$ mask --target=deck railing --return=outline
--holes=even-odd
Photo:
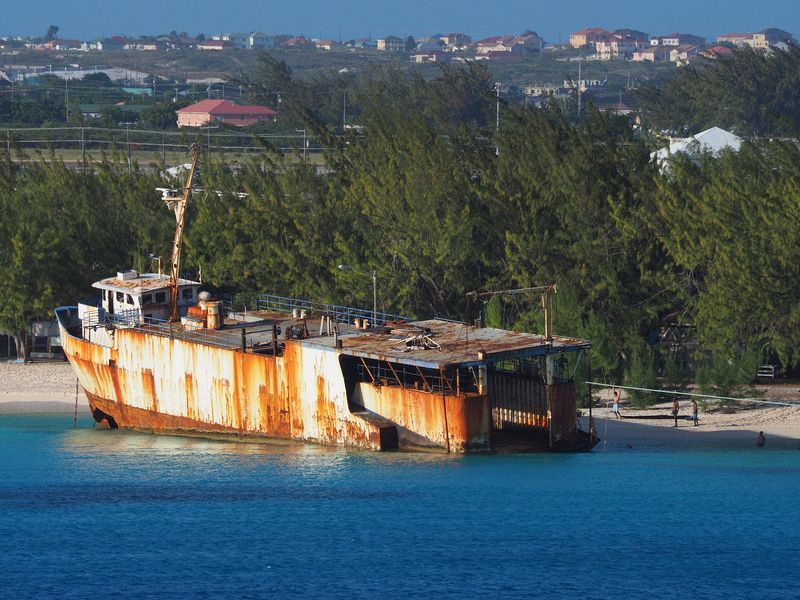
[[[390,321],[408,321],[413,320],[408,317],[396,314],[344,306],[333,304],[318,303],[306,300],[267,294],[260,294],[256,301],[257,310],[291,314],[295,309],[299,312],[304,311],[307,316],[331,316],[336,322],[347,323],[352,323],[357,319],[365,319],[375,326],[380,326]]]

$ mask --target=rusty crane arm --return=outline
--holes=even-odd
[[[553,336],[552,313],[552,295],[556,293],[556,284],[549,284],[551,285],[481,292],[473,291],[466,294],[467,298],[473,301],[482,298],[490,298],[500,295],[517,295],[529,293],[541,293],[541,302],[544,312],[545,327],[544,336],[548,342],[552,342]]]
[[[175,322],[179,320],[178,307],[179,278],[183,237],[186,215],[186,211],[191,194],[192,183],[196,170],[199,157],[204,147],[198,144],[193,144],[190,149],[192,160],[190,169],[182,197],[175,197],[164,199],[168,207],[175,212],[176,224],[172,252],[170,282],[171,294],[171,308],[169,320]]]

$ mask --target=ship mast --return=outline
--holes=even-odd
[[[185,225],[186,211],[191,194],[192,183],[200,154],[204,147],[199,144],[193,144],[190,148],[192,160],[190,169],[182,197],[172,197],[164,199],[168,207],[175,212],[176,226],[173,244],[171,266],[170,282],[171,294],[171,309],[169,321],[174,322],[179,321],[178,307],[179,279],[183,234]]]

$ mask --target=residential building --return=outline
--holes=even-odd
[[[683,45],[671,49],[669,53],[669,58],[670,62],[679,63],[685,63],[691,58],[698,55],[702,48],[697,45]]]
[[[248,33],[247,40],[247,48],[252,49],[269,49],[274,47],[274,37],[258,31]]]
[[[391,35],[385,38],[377,39],[377,50],[389,52],[400,52],[405,50],[405,40],[395,36]]]
[[[453,60],[453,54],[439,50],[438,51],[419,53],[412,54],[410,58],[411,62],[419,64],[420,63],[435,62],[440,63],[445,62],[449,62]]]
[[[439,51],[441,51],[443,47],[443,43],[439,37],[423,37],[415,39],[417,53],[429,53]]]
[[[669,58],[669,48],[658,46],[650,46],[652,47],[640,49],[634,52],[631,58],[632,61],[666,62]]]
[[[477,55],[498,55],[507,54],[522,55],[528,53],[539,52],[544,45],[544,41],[536,33],[532,33],[521,36],[494,36],[480,40],[473,45]]]
[[[444,35],[439,38],[449,49],[461,49],[469,45],[472,41],[471,37],[463,33],[451,33]]]
[[[635,41],[620,39],[614,37],[606,41],[599,41],[595,43],[595,50],[598,59],[606,61],[630,59],[635,51],[639,49],[641,45]]]
[[[651,159],[655,159],[662,168],[667,168],[667,162],[669,158],[679,153],[686,154],[694,159],[701,153],[709,153],[714,156],[718,156],[725,151],[739,152],[743,140],[739,137],[718,127],[714,127],[687,138],[670,138],[668,146],[650,154]]]
[[[337,41],[333,40],[315,40],[315,47],[318,49],[329,51],[333,50],[336,47],[340,45]]]
[[[649,40],[649,34],[636,30],[623,28],[614,30],[611,34],[616,38],[636,43],[639,47],[646,45]]]
[[[228,100],[206,99],[176,111],[178,127],[198,127],[210,123],[223,123],[227,125],[242,126],[248,126],[262,121],[273,120],[277,117],[276,111],[262,106],[240,105]]]
[[[242,48],[247,48],[249,41],[249,34],[245,33],[224,33],[211,36],[211,41],[223,41],[229,43],[229,47]]]
[[[739,47],[753,47],[753,33],[727,33],[717,37],[717,43],[727,43]]]
[[[65,39],[55,39],[41,44],[41,48],[50,50],[71,51],[81,51],[84,43],[79,40]]]
[[[653,46],[663,46],[674,47],[688,45],[704,45],[706,41],[705,38],[691,34],[679,33],[671,33],[666,35],[656,36],[650,38],[650,44]]]
[[[734,52],[730,47],[717,45],[702,51],[699,54],[700,56],[711,59],[727,58],[733,56]]]
[[[581,48],[589,46],[593,46],[600,41],[605,41],[609,39],[611,34],[608,30],[600,28],[586,28],[570,34],[570,45],[574,48]]]
[[[776,28],[769,28],[753,34],[752,42],[752,46],[757,49],[767,49],[781,43],[795,43],[795,41],[790,33]]]
[[[217,51],[221,51],[227,49],[231,49],[235,47],[230,41],[218,40],[206,40],[202,42],[197,42],[196,47],[199,50]]]

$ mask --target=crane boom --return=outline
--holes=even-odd
[[[179,278],[183,237],[186,215],[186,211],[191,194],[192,183],[196,170],[199,157],[204,147],[198,144],[193,144],[190,149],[192,156],[191,166],[181,199],[176,197],[164,199],[168,207],[175,212],[176,224],[172,252],[170,282],[171,294],[171,310],[169,320],[175,322],[179,320],[178,308]]]

